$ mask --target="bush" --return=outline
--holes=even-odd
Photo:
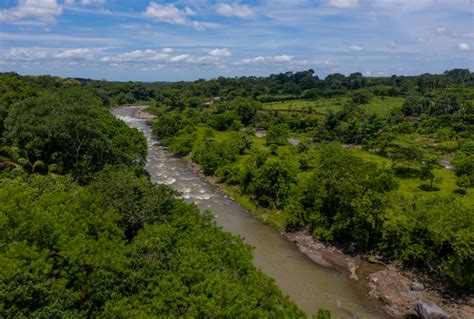
[[[442,275],[459,288],[473,291],[474,283],[474,265],[471,260],[474,253],[474,210],[463,205],[454,198],[438,198],[431,200],[419,200],[412,202],[410,206],[405,207],[402,212],[397,212],[397,216],[389,219],[385,222],[383,234],[382,251],[388,256],[400,259],[410,264],[425,267]]]

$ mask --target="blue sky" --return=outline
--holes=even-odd
[[[314,69],[320,77],[336,72],[347,74],[358,71],[366,75],[379,76],[402,74],[438,73],[457,67],[474,69],[474,0],[287,0],[235,1],[183,0],[179,1],[109,0],[1,0],[0,5],[0,71],[13,71],[23,74],[50,74],[62,76],[115,80],[170,81],[245,75],[266,75],[279,72]]]

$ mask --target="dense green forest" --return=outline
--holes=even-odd
[[[424,74],[419,76],[363,77],[359,72],[350,75],[334,74],[320,80],[312,70],[274,75],[267,77],[220,78],[207,81],[201,80],[190,83],[176,83],[151,99],[149,111],[159,116],[152,123],[154,133],[168,149],[199,164],[205,174],[215,176],[226,190],[265,222],[289,231],[307,229],[314,235],[324,240],[356,246],[356,251],[377,251],[388,259],[403,261],[405,265],[430,274],[456,291],[471,291],[474,286],[474,138],[474,74],[468,70],[456,69],[438,75]]]
[[[143,85],[107,83],[48,77],[23,77],[12,73],[0,74],[0,277],[0,317],[5,318],[88,318],[95,317],[118,318],[185,317],[304,317],[304,313],[279,291],[274,281],[256,269],[252,263],[252,250],[238,238],[222,231],[215,223],[209,213],[201,214],[196,206],[185,204],[170,187],[152,184],[143,167],[146,156],[146,142],[141,133],[128,127],[109,113],[107,106],[122,102],[122,90],[134,97],[128,102],[151,97],[142,93]]]
[[[196,207],[184,204],[169,187],[152,185],[143,167],[146,155],[146,143],[141,135],[110,115],[108,108],[117,104],[146,103],[157,117],[151,123],[155,135],[171,152],[200,164],[203,173],[215,177],[224,189],[263,221],[286,231],[307,230],[318,238],[352,247],[350,252],[374,252],[429,274],[456,292],[472,293],[474,277],[474,74],[468,70],[456,69],[438,75],[365,77],[358,72],[350,75],[332,74],[321,80],[312,70],[259,77],[222,78],[174,83],[124,83],[50,77],[25,77],[10,73],[0,74],[0,132],[1,140],[0,169],[0,256],[3,267],[0,273],[0,311],[8,317],[75,317],[103,316],[109,317],[183,316],[198,317],[300,317],[304,314],[280,292],[274,282],[252,267],[252,251],[238,239],[219,230],[208,213],[201,216]]]

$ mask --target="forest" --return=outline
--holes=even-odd
[[[24,77],[9,73],[0,75],[0,130],[1,136],[0,161],[0,312],[1,318],[79,318],[240,317],[244,318],[269,317],[300,318],[306,315],[278,289],[274,281],[255,268],[252,262],[252,249],[239,238],[224,232],[214,222],[210,213],[201,214],[196,206],[184,203],[169,186],[151,184],[143,165],[146,157],[146,142],[143,135],[112,116],[104,102],[100,90],[82,85],[79,80],[50,77]],[[107,92],[115,96],[112,83]]]
[[[114,82],[45,76],[20,76],[14,73],[0,74],[0,256],[3,267],[0,273],[0,311],[7,317],[182,317],[304,317],[304,313],[283,294],[272,280],[252,266],[252,249],[216,226],[210,213],[202,215],[197,208],[181,201],[170,187],[152,184],[144,168],[147,144],[143,136],[112,116],[108,110],[115,105],[145,104],[156,118],[150,122],[155,137],[173,153],[199,165],[203,173],[216,179],[225,191],[264,222],[285,231],[305,230],[324,241],[350,246],[353,252],[377,252],[387,260],[398,261],[434,278],[456,294],[472,294],[474,274],[474,73],[461,68],[440,73],[415,76],[365,77],[360,74],[331,74],[320,80],[313,70],[275,74],[265,77],[241,77],[171,83]]]

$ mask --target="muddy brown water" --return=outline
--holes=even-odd
[[[254,265],[274,279],[282,291],[286,294],[309,315],[316,313],[319,308],[324,308],[330,310],[333,318],[382,318],[386,317],[377,306],[366,298],[363,290],[360,285],[349,279],[346,273],[317,265],[297,249],[295,245],[282,237],[278,231],[260,222],[243,208],[209,184],[194,172],[190,170],[186,162],[173,156],[152,137],[151,129],[147,124],[145,119],[138,118],[135,113],[144,107],[135,106],[115,108],[112,112],[117,118],[122,120],[131,127],[136,128],[144,134],[148,143],[148,151],[146,167],[153,182],[170,185],[179,191],[186,202],[196,204],[202,211],[209,210],[214,214],[216,222],[226,231],[242,237],[246,243],[254,247]]]

